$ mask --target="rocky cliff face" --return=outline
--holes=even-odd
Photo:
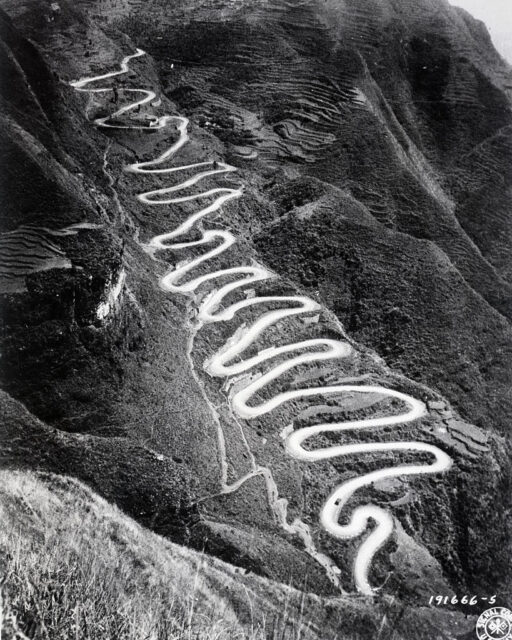
[[[264,576],[329,598],[340,593],[312,552],[326,554],[340,570],[340,588],[353,593],[351,566],[360,541],[339,542],[320,527],[317,512],[338,482],[393,464],[418,460],[413,454],[368,454],[307,464],[295,462],[283,448],[281,433],[286,426],[386,415],[401,408],[382,399],[364,403],[358,395],[293,402],[253,421],[239,421],[230,410],[228,391],[202,367],[236,330],[240,322],[209,325],[193,335],[195,308],[188,297],[162,292],[157,283],[168,267],[200,252],[151,254],[144,248],[152,236],[172,230],[198,207],[194,202],[149,208],[135,198],[139,192],[162,188],[162,176],[135,176],[122,170],[130,163],[154,158],[178,139],[176,128],[101,131],[91,121],[114,111],[116,95],[76,93],[69,81],[117,69],[122,58],[141,46],[149,55],[132,61],[129,72],[113,80],[121,104],[134,100],[127,90],[144,86],[158,94],[152,105],[118,118],[120,126],[167,114],[188,116],[190,140],[175,160],[180,165],[226,159],[238,172],[204,180],[209,189],[244,187],[244,196],[216,213],[215,226],[231,230],[239,243],[215,262],[217,270],[256,260],[275,271],[276,279],[258,284],[247,295],[308,295],[322,306],[315,316],[278,323],[254,345],[254,351],[320,336],[350,341],[355,352],[345,364],[299,367],[271,384],[270,394],[347,379],[397,389],[425,402],[429,412],[420,421],[383,430],[378,439],[428,442],[447,452],[455,464],[447,475],[387,480],[359,491],[350,507],[371,502],[389,509],[396,521],[395,534],[376,557],[371,580],[407,607],[425,607],[431,594],[504,594],[511,579],[497,559],[510,557],[510,419],[512,411],[511,155],[510,69],[493,48],[484,26],[442,0],[389,0],[223,1],[91,0],[57,4],[2,0],[1,188],[6,213],[2,221],[0,273],[4,401],[3,464],[75,475],[153,531]],[[282,498],[288,501],[287,524],[296,520],[309,528],[310,537],[283,527]],[[222,491],[221,465],[232,485],[247,474],[251,477],[234,491]],[[315,446],[332,446],[337,440],[323,436]],[[258,315],[250,308],[243,319],[249,325]]]

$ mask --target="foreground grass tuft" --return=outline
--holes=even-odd
[[[297,639],[302,637],[300,619],[292,628],[273,619],[252,619],[250,614],[242,625],[226,596],[231,588],[231,578],[212,568],[209,558],[172,544],[140,527],[75,481],[56,476],[11,472],[1,472],[0,477],[0,567],[3,578],[1,609],[2,638],[49,640],[258,640],[268,637]],[[238,586],[247,599],[247,610],[257,609],[247,588]],[[223,596],[219,586],[223,581],[226,590]]]

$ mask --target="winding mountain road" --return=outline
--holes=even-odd
[[[327,360],[340,360],[350,355],[352,348],[347,342],[319,338],[268,348],[251,357],[242,358],[246,351],[269,327],[286,318],[320,311],[321,305],[306,296],[256,296],[221,306],[227,296],[238,289],[241,293],[255,283],[277,277],[274,273],[257,263],[218,270],[194,277],[190,275],[196,268],[226,251],[237,242],[229,231],[219,229],[203,230],[198,221],[219,210],[226,202],[242,197],[242,189],[215,188],[189,195],[180,195],[184,190],[194,186],[207,177],[235,171],[235,167],[222,163],[203,162],[170,168],[161,164],[172,159],[189,139],[187,118],[168,115],[156,118],[151,126],[113,122],[134,109],[152,102],[157,96],[150,90],[126,88],[123,93],[143,94],[142,98],[123,107],[109,116],[96,119],[94,124],[105,128],[128,129],[162,129],[172,122],[177,125],[178,140],[156,159],[129,165],[126,170],[133,173],[179,177],[181,172],[198,171],[193,176],[175,184],[139,194],[139,201],[151,207],[213,198],[212,203],[194,213],[174,230],[153,237],[145,248],[151,253],[168,250],[176,251],[203,246],[210,247],[203,255],[181,262],[161,278],[161,287],[167,292],[193,295],[202,285],[209,285],[209,293],[200,301],[197,322],[201,325],[231,320],[240,311],[249,307],[261,307],[261,315],[250,325],[242,324],[224,346],[203,364],[208,375],[226,378],[240,377],[229,399],[233,413],[245,421],[267,414],[292,400],[350,393],[373,394],[400,401],[406,408],[397,415],[315,425],[293,431],[293,424],[283,432],[284,446],[291,457],[299,461],[310,462],[366,453],[403,452],[427,454],[433,459],[430,463],[399,465],[367,473],[343,483],[330,494],[321,510],[320,521],[325,530],[340,540],[358,537],[369,529],[370,519],[376,523],[359,548],[354,563],[354,580],[358,590],[367,596],[374,593],[369,581],[372,559],[393,532],[393,516],[383,508],[370,504],[355,507],[346,525],[339,524],[340,513],[359,489],[387,478],[440,473],[451,467],[451,458],[436,446],[420,442],[379,442],[332,445],[326,448],[306,449],[304,444],[321,434],[373,429],[413,422],[427,413],[423,402],[398,391],[379,386],[343,385],[308,387],[282,392],[265,401],[255,402],[256,396],[278,378],[299,365]],[[127,73],[130,61],[145,54],[138,48],[136,53],[125,57],[119,70],[71,83],[77,90],[97,94],[111,91],[110,87],[89,88],[89,85]],[[201,239],[193,241],[177,241],[195,226],[201,233]],[[269,367],[261,376],[242,376],[264,364]],[[283,307],[269,311],[267,305],[277,303]],[[229,283],[216,287],[215,281],[231,279]]]

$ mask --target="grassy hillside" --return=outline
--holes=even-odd
[[[233,592],[240,591],[242,596],[245,585],[234,586],[234,570],[219,562],[212,565],[200,554],[186,550],[144,530],[76,481],[60,476],[2,472],[1,477],[0,509],[3,526],[0,541],[5,582],[3,586],[3,618],[6,629],[21,638],[68,638],[118,640],[132,638],[165,639],[192,638],[196,639],[263,638],[268,626],[277,630],[281,624],[271,616],[266,620],[258,614],[258,619],[239,622],[233,610]],[[282,623],[283,637],[315,637],[301,632],[301,620],[292,618],[289,625]],[[296,593],[283,587],[278,594],[298,613],[299,600]],[[259,580],[246,593],[247,609],[256,605]]]
[[[245,640],[318,640],[322,638],[354,640],[368,636],[411,640],[416,632],[433,633],[435,621],[424,619],[421,611],[405,616],[388,602],[372,606],[357,599],[324,600],[249,574],[222,562],[171,543],[141,527],[76,480],[51,474],[3,471],[0,475],[0,564],[2,577],[0,627],[2,638],[54,640]],[[446,626],[461,631],[472,626],[458,615],[444,615]],[[395,617],[399,624],[395,630],[388,628]]]

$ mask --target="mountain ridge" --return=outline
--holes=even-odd
[[[275,91],[270,78],[237,104],[229,78],[245,88],[246,77],[217,63],[215,91],[208,87],[210,69],[182,64],[170,81],[168,43],[157,44],[163,24],[138,24],[140,45],[151,35],[156,55],[127,76],[127,87],[160,88],[162,103],[157,114],[185,112],[191,121],[191,139],[180,162],[197,162],[223,156],[238,165],[239,180],[246,183],[245,197],[222,213],[221,224],[233,229],[243,242],[235,257],[259,256],[284,278],[270,285],[277,295],[307,292],[327,306],[306,329],[295,323],[269,337],[271,341],[298,331],[346,337],[340,319],[357,342],[356,372],[415,393],[432,406],[427,420],[417,430],[420,438],[435,441],[456,457],[455,493],[433,481],[407,488],[414,497],[396,510],[408,525],[406,533],[440,564],[433,575],[392,577],[391,585],[406,601],[423,602],[430,581],[439,579],[462,588],[501,583],[490,560],[503,543],[506,532],[506,486],[511,472],[504,453],[510,404],[506,353],[510,348],[510,326],[470,283],[483,266],[475,244],[463,239],[464,275],[454,262],[459,250],[444,251],[435,240],[417,237],[423,227],[449,247],[450,238],[433,229],[445,207],[427,208],[435,199],[420,200],[429,222],[414,216],[406,199],[422,195],[422,184],[414,191],[409,170],[395,183],[400,130],[392,134],[382,128],[382,120],[351,101],[356,94],[312,75],[314,98],[306,97],[298,82],[293,105]],[[75,474],[151,528],[191,546],[219,555],[274,579],[300,581],[301,572],[308,571],[316,590],[329,593],[329,587],[294,540],[277,532],[257,480],[230,496],[202,498],[218,470],[209,453],[217,447],[208,408],[190,372],[186,356],[188,304],[174,298],[166,299],[157,286],[157,271],[167,268],[142,252],[140,244],[193,210],[170,205],[166,217],[146,212],[136,203],[132,178],[121,169],[127,163],[156,156],[169,142],[158,133],[106,137],[84,123],[83,110],[91,117],[106,116],[105,103],[76,98],[64,82],[109,70],[136,47],[122,33],[132,29],[109,10],[110,26],[99,23],[96,3],[83,3],[76,9],[64,3],[53,22],[45,22],[43,5],[3,3],[57,71],[58,102],[67,116],[58,124],[64,165],[72,158],[76,188],[68,190],[73,207],[54,210],[53,197],[35,202],[24,186],[32,176],[27,139],[12,127],[23,160],[13,175],[8,200],[22,205],[19,222],[61,230],[78,223],[99,225],[62,238],[60,247],[74,268],[28,273],[25,293],[6,294],[5,389],[46,425],[37,448],[30,446],[31,420],[11,404],[6,415],[13,441],[5,440],[4,463]],[[288,417],[279,411],[271,425],[261,420],[248,432],[260,455],[278,470],[278,481],[294,512],[311,521],[315,536],[349,574],[349,557],[312,524],[330,477],[362,471],[353,463],[300,470],[282,455],[264,452],[263,436],[279,446],[278,434]],[[232,448],[228,461],[233,477],[244,472],[243,447],[228,411],[222,410]],[[193,363],[196,370],[226,335],[211,327],[198,337]],[[504,309],[508,303],[495,269],[485,267],[495,290],[485,296]],[[125,270],[127,280],[106,319],[97,315]],[[377,490],[372,497],[384,502],[400,500],[401,484]],[[62,181],[52,163],[45,163],[49,178],[43,191],[57,193]],[[303,27],[292,2],[287,46]],[[491,517],[479,496],[496,496],[502,508]],[[205,392],[223,405],[222,392],[213,380],[204,379]],[[470,505],[478,527],[467,533],[463,505]],[[390,571],[386,552],[379,560],[376,573],[381,579]],[[394,557],[406,563],[407,547],[403,535]],[[77,464],[85,440],[96,443],[86,459]],[[482,197],[489,197],[488,168],[484,163]],[[169,36],[193,43],[190,32],[176,33],[177,23]],[[223,16],[224,38],[231,36],[228,7]],[[128,470],[133,463],[143,476],[134,485]],[[342,143],[329,137],[333,117]],[[160,181],[144,176],[148,189],[161,188]],[[252,110],[250,101],[263,100],[263,113]],[[450,230],[459,239],[460,226],[451,217]],[[314,40],[322,37],[306,22],[306,32]],[[52,431],[67,443],[54,449]],[[361,467],[372,469],[377,461],[369,458]],[[442,503],[450,505],[437,526]],[[74,43],[65,58],[62,42]],[[174,501],[165,495],[169,489],[177,491]],[[302,56],[308,39],[296,46]],[[393,190],[398,183],[402,192],[398,201]],[[254,549],[253,533],[263,536]],[[317,486],[319,477],[327,479],[324,489]],[[281,566],[272,559],[278,548]],[[230,109],[241,119],[229,120]]]

